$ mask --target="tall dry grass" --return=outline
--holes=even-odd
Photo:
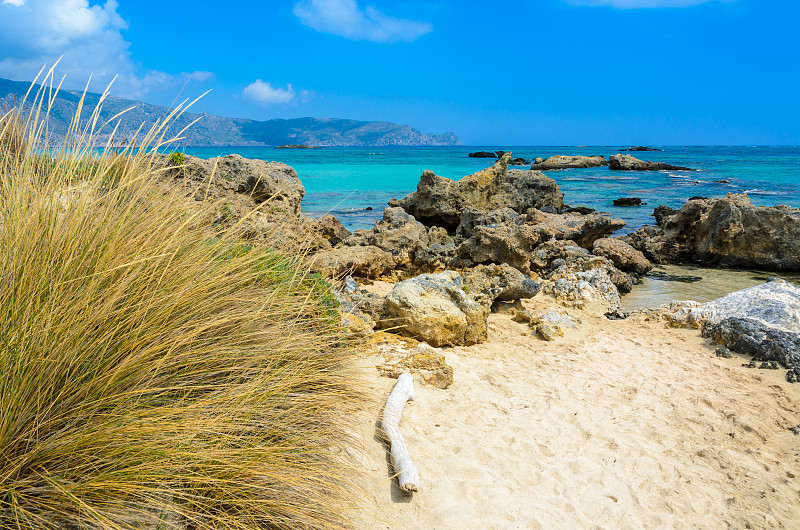
[[[362,399],[348,366],[351,354],[332,311],[327,286],[298,269],[293,260],[278,253],[245,247],[227,234],[205,230],[214,208],[158,187],[151,151],[164,145],[169,119],[138,135],[134,145],[119,153],[92,150],[101,126],[97,112],[82,118],[79,111],[64,145],[48,145],[47,110],[54,95],[49,88],[28,96],[29,111],[14,110],[2,117],[0,137],[0,528],[327,528],[345,526],[353,473],[342,450]]]

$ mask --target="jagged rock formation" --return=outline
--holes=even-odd
[[[662,212],[660,227],[648,226],[626,236],[625,240],[651,260],[658,263],[685,261],[702,262],[709,265],[724,266],[756,267],[772,270],[800,270],[800,209],[787,206],[754,207],[746,194],[729,193],[722,199],[704,199],[690,200],[676,213],[669,215],[667,211]]]
[[[543,160],[537,159],[530,169],[535,170],[543,171],[550,170],[557,170],[573,168],[586,168],[607,166],[610,163],[602,156],[577,156],[555,155]]]

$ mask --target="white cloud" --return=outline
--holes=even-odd
[[[286,88],[273,88],[269,82],[264,82],[260,79],[258,79],[246,87],[243,91],[244,96],[260,103],[271,104],[286,104],[295,101],[295,93],[290,83]],[[301,93],[301,98],[307,100],[308,94],[307,90]]]
[[[355,0],[302,0],[294,5],[293,11],[302,23],[318,31],[341,36],[354,40],[364,40],[389,43],[402,41],[411,42],[432,31],[432,27],[429,23],[387,16],[375,8],[368,6],[362,11]]]
[[[43,66],[50,66],[62,57],[55,74],[59,77],[65,73],[68,77],[65,86],[81,89],[91,75],[92,81],[91,90],[101,91],[117,76],[111,93],[125,97],[140,98],[152,90],[177,91],[189,77],[200,82],[214,78],[211,72],[202,72],[170,74],[153,70],[140,73],[133,63],[128,44],[120,32],[128,26],[118,13],[116,0],[108,0],[102,5],[89,6],[89,0],[4,0],[0,7],[0,76],[24,81],[32,80]]]
[[[736,0],[566,0],[567,4],[579,6],[605,6],[620,9],[655,8],[688,7],[716,1],[731,2]]]

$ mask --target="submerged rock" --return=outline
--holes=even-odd
[[[447,271],[436,274],[425,274],[398,283],[386,297],[386,306],[390,314],[396,318],[396,324],[413,337],[423,340],[434,346],[455,345],[470,345],[485,341],[487,337],[487,328],[486,319],[490,310],[477,302],[463,290],[463,280],[457,272]]]
[[[626,155],[614,154],[609,159],[609,170],[637,171],[677,170],[686,171],[695,171],[694,169],[680,166],[676,166],[660,162],[645,161],[636,158],[630,155]]]
[[[624,197],[613,200],[613,205],[619,207],[629,207],[640,206],[647,203],[643,203],[641,198],[635,197]]]
[[[753,206],[746,194],[729,193],[723,199],[699,200],[690,200],[676,213],[662,219],[661,227],[645,227],[625,237],[626,241],[657,263],[690,261],[719,266],[753,267],[771,270],[800,270],[800,209],[787,206],[761,207]]]

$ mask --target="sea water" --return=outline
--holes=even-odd
[[[694,168],[700,171],[610,171],[608,167],[551,171],[545,173],[557,182],[568,205],[589,207],[625,221],[627,225],[617,236],[655,222],[651,215],[655,206],[664,205],[679,209],[691,196],[721,197],[730,192],[747,192],[755,206],[785,204],[800,208],[800,146],[755,147],[691,146],[664,146],[661,151],[627,153],[641,159]],[[448,146],[444,147],[330,147],[315,149],[281,149],[269,147],[189,147],[185,153],[205,158],[233,153],[249,158],[283,162],[294,167],[307,191],[301,209],[305,215],[314,216],[331,213],[337,216],[348,229],[370,228],[379,220],[389,198],[402,198],[415,189],[423,170],[428,169],[449,179],[457,179],[490,166],[495,160],[467,157],[470,152],[504,150],[527,159],[557,155],[602,155],[607,157],[618,152],[620,146],[569,147],[535,146]],[[613,200],[621,197],[640,197],[645,204],[639,207],[614,207]]]

